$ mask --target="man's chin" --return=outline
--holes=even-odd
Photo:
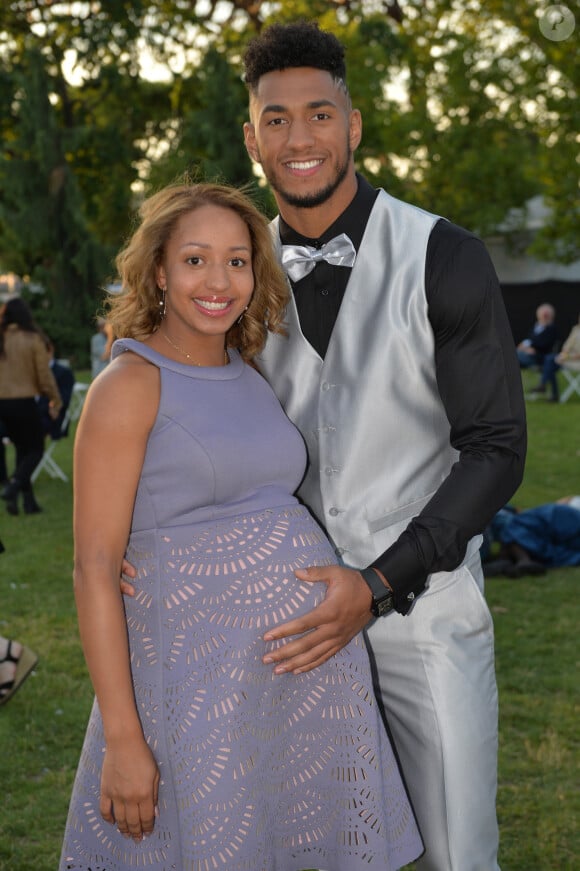
[[[328,188],[321,191],[308,194],[293,194],[287,191],[278,188],[274,188],[277,195],[285,204],[294,208],[303,209],[310,209],[318,207],[328,201],[334,192],[334,187]]]
[[[321,206],[331,199],[334,194],[340,187],[346,178],[349,168],[349,164],[347,160],[339,169],[334,179],[323,188],[316,191],[297,193],[293,193],[275,184],[275,180],[269,180],[270,185],[277,195],[285,204],[294,208],[303,209],[312,209]]]

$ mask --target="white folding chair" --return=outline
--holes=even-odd
[[[60,439],[50,439],[49,443],[45,450],[41,459],[31,476],[31,480],[33,483],[43,469],[53,478],[58,478],[64,481],[68,481],[68,476],[66,475],[52,456],[56,445]],[[61,438],[66,436],[67,428],[70,423],[70,404],[61,423]]]
[[[68,481],[68,477],[55,460],[53,456],[54,450],[60,439],[66,437],[70,423],[76,421],[80,415],[89,385],[81,382],[76,382],[73,387],[71,400],[62,421],[60,430],[61,434],[59,439],[51,439],[42,456],[31,477],[31,481],[34,482],[42,470],[44,469],[51,478],[58,478],[63,481]]]
[[[88,383],[80,382],[75,382],[72,393],[71,400],[69,406],[71,413],[70,421],[75,422],[79,417],[86,397],[86,393],[90,385]]]
[[[560,403],[565,403],[575,392],[580,398],[580,370],[573,370],[562,364],[560,370],[567,384],[560,397]]]

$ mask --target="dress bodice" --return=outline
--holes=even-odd
[[[260,374],[245,363],[237,351],[229,349],[230,365],[218,367],[200,367],[173,361],[136,339],[120,339],[113,344],[112,358],[124,352],[134,352],[158,367],[160,375],[160,398],[157,416],[149,437],[134,509],[132,531],[187,525],[295,503],[294,493],[304,473],[306,453],[302,437],[286,416],[270,387]]]

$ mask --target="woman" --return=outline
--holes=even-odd
[[[0,315],[0,419],[9,438],[15,446],[16,456],[16,465],[14,474],[0,495],[5,500],[8,513],[18,515],[18,497],[22,494],[25,513],[36,513],[41,510],[34,497],[30,478],[43,453],[44,436],[41,418],[35,397],[42,394],[49,399],[49,414],[54,420],[58,416],[62,403],[56,382],[50,369],[49,357],[44,338],[34,323],[30,310],[24,300],[15,297],[6,303]]]
[[[305,469],[305,446],[263,378],[249,363],[263,345],[268,330],[280,330],[287,293],[264,218],[241,193],[215,184],[165,188],[143,204],[141,225],[116,261],[125,292],[111,304],[111,319],[116,335],[112,362],[91,386],[78,429],[75,451],[75,590],[82,641],[96,695],[71,802],[60,869],[134,869],[293,871],[314,867],[343,871],[400,868],[421,852],[420,839],[373,696],[369,663],[361,636],[327,664],[306,674],[275,675],[263,659],[269,648],[262,638],[270,625],[309,610],[323,595],[320,585],[297,581],[294,569],[334,563],[334,554],[320,529],[293,496]],[[138,570],[135,596],[122,603],[118,580],[125,555]]]

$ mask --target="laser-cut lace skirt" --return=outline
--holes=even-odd
[[[104,742],[98,706],[93,707],[72,797],[60,868],[78,871],[117,871],[140,868],[161,871],[301,871],[308,868],[343,871],[374,868],[389,871],[411,862],[422,849],[406,794],[374,699],[367,653],[361,635],[326,664],[304,675],[276,675],[261,660],[268,647],[261,639],[267,628],[308,611],[324,597],[325,587],[296,581],[294,568],[335,563],[335,556],[322,532],[304,508],[294,505],[196,527],[133,534],[128,557],[138,567],[137,594],[126,605],[135,693],[143,727],[161,770],[159,814],[153,835],[136,844],[122,836],[99,815],[99,786]]]

